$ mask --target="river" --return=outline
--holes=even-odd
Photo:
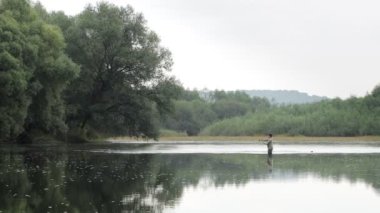
[[[234,142],[172,142],[158,143],[136,142],[122,143],[114,142],[105,144],[63,145],[39,145],[19,146],[1,145],[0,150],[0,212],[190,212],[327,212],[378,212],[380,208],[380,145],[376,143],[276,143],[273,157],[269,158],[266,154],[265,144]]]

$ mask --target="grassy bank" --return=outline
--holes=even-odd
[[[280,135],[274,137],[274,142],[344,142],[376,142],[380,143],[380,136],[369,136],[347,137],[316,137],[296,136],[292,136]],[[184,142],[191,141],[195,141],[199,142],[206,141],[212,141],[229,142],[227,141],[236,142],[242,142],[257,141],[261,139],[265,138],[265,136],[163,136],[158,140],[162,142],[177,141]],[[127,141],[136,141],[136,138],[124,137],[118,137],[116,138],[111,138],[112,140]],[[139,139],[140,142],[145,140]]]

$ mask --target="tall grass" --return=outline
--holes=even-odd
[[[349,105],[339,102],[323,102],[316,104],[285,106],[273,108],[272,110],[248,114],[244,116],[227,119],[214,123],[204,129],[201,133],[202,135],[221,136],[251,136],[268,133],[294,135],[317,136],[346,136],[369,135],[380,135],[380,114],[378,109],[370,109],[360,106]]]

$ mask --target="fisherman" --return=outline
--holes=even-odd
[[[266,143],[268,150],[268,156],[270,157],[272,156],[273,148],[272,136],[274,136],[270,133],[269,133],[267,138],[265,139],[259,140],[262,141],[266,142]]]

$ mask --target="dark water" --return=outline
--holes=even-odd
[[[156,144],[126,144],[54,146],[11,147],[3,145],[0,149],[0,212],[380,212],[380,157],[378,145],[323,145],[319,144],[299,145],[288,144],[275,146],[275,155],[269,159],[265,154],[265,148],[257,144],[180,144],[176,143]]]

